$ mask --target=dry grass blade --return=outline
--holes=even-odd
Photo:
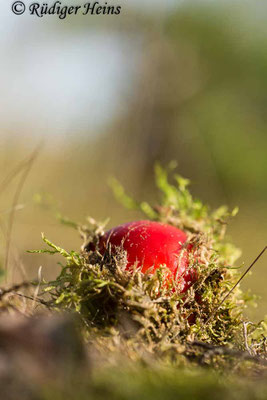
[[[29,161],[29,157],[27,157],[27,158],[20,162],[18,164],[2,181],[0,184],[0,193],[3,192],[16,176],[21,173],[22,170],[28,165]]]
[[[4,267],[4,271],[7,273],[9,263],[10,247],[13,227],[16,208],[19,198],[20,195],[27,177],[36,158],[40,150],[40,144],[32,153],[28,159],[26,163],[25,161],[20,167],[23,172],[19,182],[16,189],[13,199],[11,211],[9,216],[8,223],[6,238],[6,250]],[[16,173],[20,172],[21,171],[17,170]],[[3,184],[0,186],[2,187],[5,185]]]
[[[266,251],[267,247],[266,245],[264,248],[255,259],[241,276],[232,288],[225,296],[210,316],[205,323],[206,324],[214,317],[216,313],[220,308],[225,301],[233,292],[240,283],[252,268],[264,253]]]

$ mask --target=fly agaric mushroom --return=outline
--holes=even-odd
[[[127,263],[126,270],[132,270],[139,267],[142,273],[150,272],[153,273],[162,266],[166,266],[167,270],[169,270],[168,279],[175,281],[181,293],[185,292],[192,284],[196,279],[196,272],[189,269],[189,254],[191,247],[187,243],[187,236],[185,232],[173,226],[163,223],[145,220],[141,220],[120,225],[109,230],[100,238],[99,245],[99,250],[102,255],[107,250],[108,246],[115,252],[117,247],[121,248],[127,252]]]

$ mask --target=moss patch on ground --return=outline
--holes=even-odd
[[[136,353],[136,358],[140,356],[137,349],[145,348],[148,353],[162,356],[168,354],[173,358],[174,354],[192,360],[203,361],[203,354],[213,351],[205,346],[215,346],[216,362],[225,365],[225,359],[237,357],[239,351],[246,353],[245,360],[254,358],[263,363],[266,361],[266,326],[263,322],[257,325],[251,323],[244,318],[243,311],[252,298],[237,288],[231,292],[240,275],[239,266],[235,264],[241,252],[225,238],[228,221],[236,214],[237,208],[230,212],[225,206],[213,211],[199,200],[193,198],[188,189],[189,181],[173,173],[169,182],[169,171],[157,165],[155,169],[156,184],[161,194],[159,203],[152,206],[146,202],[137,202],[127,195],[121,185],[116,181],[112,180],[112,187],[115,195],[127,208],[137,208],[149,219],[170,224],[186,232],[188,237],[185,248],[190,244],[189,265],[190,272],[199,277],[186,293],[179,293],[179,282],[174,280],[166,284],[166,269],[164,265],[153,274],[126,270],[127,255],[123,249],[118,247],[115,253],[109,246],[103,255],[98,250],[99,239],[104,233],[104,224],[98,224],[91,217],[89,226],[76,224],[62,218],[62,222],[72,226],[79,231],[82,238],[81,252],[67,251],[52,243],[43,236],[47,248],[36,252],[62,255],[65,261],[59,276],[52,282],[43,282],[43,292],[50,295],[46,306],[55,310],[73,312],[79,315],[84,335],[88,341],[94,340],[98,346],[114,350],[113,339],[119,337],[120,346]],[[223,350],[218,358],[218,346],[229,348],[226,358]],[[89,250],[91,243],[95,250]]]

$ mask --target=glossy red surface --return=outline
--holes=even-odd
[[[127,268],[129,270],[135,266],[140,267],[142,272],[153,272],[164,264],[171,272],[170,277],[176,280],[179,285],[180,292],[184,292],[192,284],[193,276],[188,270],[188,247],[183,246],[187,239],[187,235],[181,230],[167,224],[143,220],[120,225],[106,232],[100,241],[100,252],[104,252],[108,243],[111,243],[111,248],[122,246],[127,252],[127,257],[128,261]]]

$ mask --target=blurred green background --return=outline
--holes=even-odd
[[[56,209],[73,220],[83,222],[88,214],[100,221],[110,217],[110,226],[141,217],[134,212],[125,211],[115,201],[107,183],[109,176],[116,176],[134,197],[156,202],[153,180],[153,166],[156,160],[165,165],[171,160],[177,160],[179,173],[192,180],[192,193],[214,207],[224,204],[240,207],[240,211],[229,227],[229,234],[233,241],[243,252],[240,263],[248,264],[267,243],[267,184],[267,30],[266,23],[267,5],[260,1],[191,2],[169,1],[121,1],[122,12],[121,16],[70,17],[65,20],[49,17],[38,19],[25,15],[20,17],[12,15],[8,7],[1,16],[1,33],[0,46],[3,60],[1,64],[0,119],[0,183],[42,142],[41,149],[26,180],[18,203],[11,235],[8,281],[20,279],[21,270],[25,269],[27,276],[35,276],[40,266],[45,277],[54,273],[57,268],[52,258],[26,254],[27,249],[42,247],[40,232],[44,232],[49,239],[69,249],[78,249],[81,241],[74,231],[60,225],[53,214]],[[20,179],[19,175],[12,180],[8,178],[0,193],[1,261],[4,265],[12,204]],[[250,312],[253,318],[262,318],[266,311],[267,299],[266,286],[267,272],[265,255],[256,265],[252,275],[245,279],[242,285],[261,297],[258,308]],[[37,204],[41,194],[46,205]]]

